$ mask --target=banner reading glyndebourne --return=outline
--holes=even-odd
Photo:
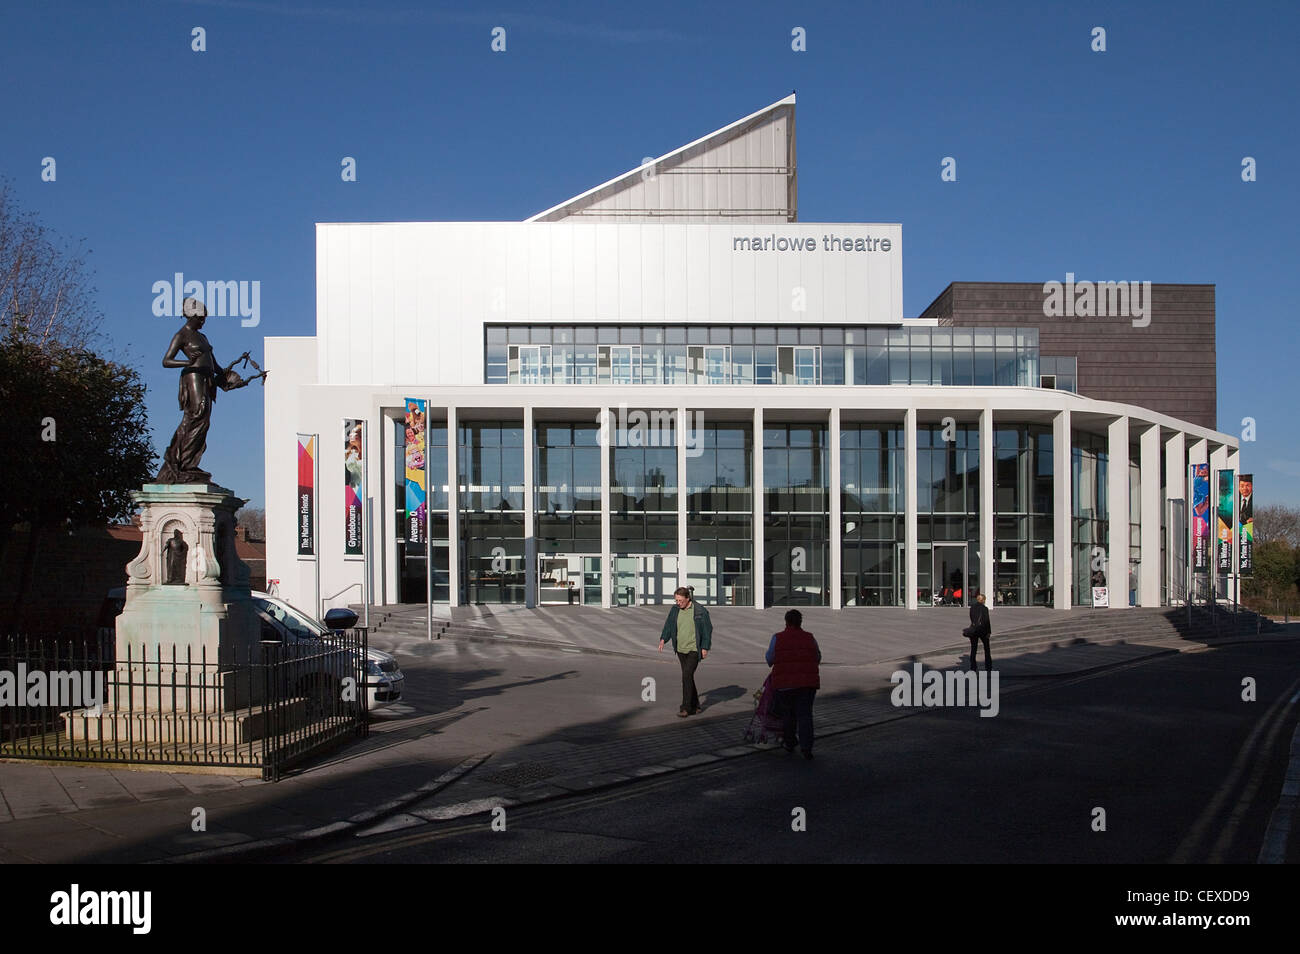
[[[362,495],[364,448],[364,420],[344,419],[345,501],[345,555],[361,555],[364,551]]]
[[[407,523],[406,540],[408,544],[423,544],[426,522],[426,475],[425,418],[426,408],[424,399],[409,399],[405,400],[406,411],[405,430],[405,449],[406,515]]]
[[[1205,463],[1192,464],[1192,529],[1193,571],[1197,573],[1208,573],[1209,563],[1209,465]]]
[[[298,496],[296,510],[298,517],[298,556],[311,556],[315,554],[314,528],[315,494],[315,469],[316,447],[315,435],[298,434]]]
[[[1235,472],[1231,470],[1218,470],[1217,543],[1216,561],[1218,574],[1230,574],[1232,570],[1233,556],[1233,541],[1235,522],[1234,516]]]
[[[1239,545],[1240,554],[1239,561],[1239,571],[1241,575],[1252,575],[1253,568],[1253,474],[1242,474],[1239,479],[1238,498]]]

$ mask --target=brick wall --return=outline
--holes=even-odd
[[[1039,329],[1041,356],[1077,357],[1078,391],[1084,396],[1140,406],[1209,428],[1217,428],[1215,286],[1211,284],[1152,284],[1149,326],[1135,328],[1129,318],[1045,317],[1043,283],[952,283],[921,315],[960,327],[1031,326]]]

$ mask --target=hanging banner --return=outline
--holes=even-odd
[[[425,539],[427,486],[426,437],[426,402],[421,399],[409,399],[405,400],[406,411],[405,430],[406,540],[408,544],[423,544]]]
[[[1241,474],[1238,483],[1238,508],[1237,512],[1239,525],[1239,573],[1244,576],[1253,574],[1253,474]]]
[[[1209,517],[1209,465],[1205,463],[1192,464],[1192,540],[1193,572],[1198,573],[1208,573],[1209,565]]]
[[[1217,537],[1216,565],[1219,574],[1228,574],[1232,573],[1233,555],[1235,487],[1235,472],[1231,470],[1219,470],[1218,476]]]
[[[316,435],[301,434],[297,434],[298,467],[298,492],[296,509],[298,516],[298,556],[315,556],[314,525],[316,488],[315,483]]]
[[[364,551],[362,490],[364,462],[364,420],[344,419],[345,507],[345,555],[362,555]]]

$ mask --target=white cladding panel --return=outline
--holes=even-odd
[[[902,321],[901,226],[894,224],[513,223],[333,223],[317,225],[318,359],[320,383],[370,385],[470,385],[483,383],[485,323],[614,323],[897,324]],[[890,251],[830,251],[827,238],[889,240]],[[737,240],[815,240],[816,250],[743,249]]]

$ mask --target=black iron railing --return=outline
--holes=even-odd
[[[324,748],[368,733],[367,632],[361,628],[318,639],[257,643],[222,653],[194,647],[128,645],[120,648],[101,640],[0,636],[0,758],[168,765],[219,766],[261,771],[263,778],[277,780],[286,768]]]

